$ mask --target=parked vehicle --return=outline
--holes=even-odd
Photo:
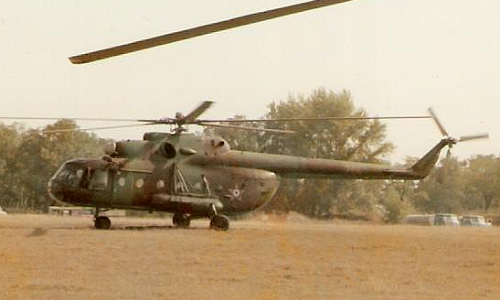
[[[491,227],[491,223],[486,221],[484,217],[479,215],[465,215],[461,217],[460,222],[460,226],[473,227]]]
[[[3,211],[1,207],[0,206],[0,216],[4,216],[8,214],[4,211]]]
[[[434,225],[437,226],[449,226],[456,227],[460,226],[460,223],[457,216],[453,214],[444,214],[440,213],[442,214],[436,214],[434,220]]]
[[[408,215],[403,218],[402,221],[403,224],[412,225],[430,226],[434,225],[434,221],[435,215],[433,214],[411,214],[413,215]]]

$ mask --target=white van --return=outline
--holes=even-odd
[[[432,226],[434,225],[434,218],[435,218],[434,214],[413,214],[405,216],[402,220],[403,225],[404,224],[411,225]]]
[[[484,217],[479,215],[465,215],[460,218],[460,226],[473,227],[491,227],[491,223],[486,221]]]
[[[453,214],[437,214],[435,215],[434,224],[436,226],[449,226],[456,227],[460,226],[460,223],[457,216]]]

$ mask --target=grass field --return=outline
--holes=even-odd
[[[500,299],[500,228],[457,228],[336,224],[299,219],[275,220],[233,221],[229,232],[216,232],[208,229],[208,221],[196,221],[191,229],[158,228],[151,225],[169,225],[171,220],[121,218],[112,220],[116,230],[101,231],[93,229],[91,218],[56,217],[32,215],[12,215],[0,218],[0,299],[300,299]]]

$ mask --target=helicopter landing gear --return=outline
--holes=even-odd
[[[210,227],[214,229],[214,230],[227,231],[229,228],[229,220],[226,216],[222,215],[216,215],[212,217],[210,223]]]
[[[94,218],[94,224],[96,229],[109,229],[111,225],[111,222],[109,218],[105,216],[99,216],[99,212],[100,212],[99,208],[96,208],[96,210]]]
[[[111,225],[111,222],[109,218],[105,216],[100,216],[95,219],[95,228],[98,229],[109,229]]]
[[[184,213],[175,213],[173,217],[173,222],[174,226],[184,228],[189,227],[190,223],[190,217],[188,214]]]
[[[210,211],[209,215],[210,219],[210,228],[221,231],[227,231],[229,228],[229,220],[226,216],[218,214],[216,209],[213,203],[210,207]]]

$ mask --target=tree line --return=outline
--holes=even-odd
[[[103,147],[109,141],[99,138],[94,134],[82,131],[50,133],[50,130],[67,129],[73,129],[78,128],[73,120],[60,120],[41,129],[26,129],[20,124],[6,125],[0,124],[0,206],[17,211],[46,211],[50,202],[47,193],[47,182],[65,160],[83,157],[98,157],[103,155]]]
[[[500,194],[500,157],[493,155],[477,155],[463,161],[451,156],[443,158],[426,179],[419,181],[299,179],[284,179],[273,199],[263,210],[270,212],[286,212],[295,211],[314,218],[332,218],[336,217],[368,219],[383,218],[390,222],[396,222],[404,215],[410,213],[431,213],[442,212],[459,214],[477,211],[498,213]],[[45,211],[49,202],[46,192],[48,180],[65,160],[81,157],[98,157],[103,155],[103,146],[110,141],[101,139],[94,134],[82,131],[53,133],[49,130],[78,128],[71,120],[60,120],[41,129],[26,129],[19,124],[9,125],[0,124],[0,206],[21,211]],[[292,130],[298,133],[292,135],[263,132],[259,133],[229,129],[209,129],[206,134],[220,135],[227,140],[234,149],[270,153],[374,163],[390,163],[388,157],[395,146],[386,140],[386,126],[377,120],[358,120],[353,121],[301,122],[286,122],[264,123],[256,125],[267,128]],[[263,117],[268,119],[285,118],[306,118],[340,116],[364,117],[368,114],[362,109],[356,107],[348,91],[336,92],[319,89],[306,96],[289,96],[286,100],[270,103]],[[411,165],[417,158],[407,158],[406,164]],[[234,118],[245,119],[241,114]]]

